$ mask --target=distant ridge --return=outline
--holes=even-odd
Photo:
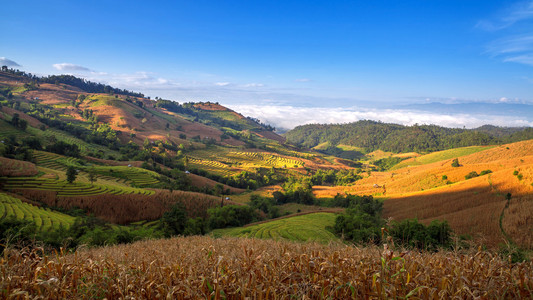
[[[475,145],[489,145],[507,143],[525,140],[533,139],[533,127],[501,127],[489,125],[485,125],[475,129],[466,129],[450,128],[434,125],[417,125],[409,126],[366,120],[345,124],[310,124],[297,127],[285,134],[288,142],[298,146],[312,148],[324,143],[328,143],[328,148],[321,151],[328,153],[335,150],[339,144],[357,147],[363,152],[370,152],[378,149],[397,153],[402,152],[428,152]]]

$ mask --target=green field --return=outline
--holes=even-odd
[[[20,138],[24,137],[29,136],[29,134],[11,125],[11,124],[4,120],[0,120],[0,139],[3,139],[8,137],[9,136],[15,136],[16,138]]]
[[[81,153],[85,155],[89,152],[102,152],[108,155],[112,155],[116,157],[120,156],[119,152],[115,151],[101,145],[88,143],[83,140],[73,136],[63,131],[51,128],[49,128],[44,131],[30,127],[28,127],[27,132],[39,137],[43,137],[47,140],[54,138],[59,141],[77,145]],[[45,145],[47,144],[45,141]]]
[[[323,243],[339,240],[334,234],[325,228],[329,226],[333,226],[335,222],[336,214],[330,213],[312,213],[288,218],[280,219],[260,224],[243,227],[223,229],[218,229],[213,231],[213,236],[252,237],[266,239],[285,239],[295,241],[315,241]]]
[[[141,187],[150,186],[159,183],[158,176],[160,175],[152,171],[140,168],[124,166],[95,166],[84,169],[87,171],[94,168],[95,173],[109,177],[113,177],[125,180],[131,183],[137,187]]]
[[[130,194],[153,195],[154,191],[136,188],[116,186],[93,184],[78,182],[69,183],[65,181],[61,180],[47,178],[25,177],[11,177],[7,178],[3,178],[4,184],[3,188],[8,190],[23,189],[56,191],[58,196],[84,196],[106,194],[113,194],[117,195],[126,194]]]
[[[23,202],[19,199],[8,195],[4,193],[0,193],[0,219],[6,218],[12,216],[16,217],[18,219],[23,219],[29,221],[34,222],[39,230],[44,231],[48,230],[51,228],[58,228],[61,226],[68,227],[73,223],[75,218],[71,216],[57,212],[52,211],[49,209],[45,209]]]
[[[296,159],[289,158],[267,153],[257,152],[231,152],[226,155],[229,157],[238,159],[239,161],[248,162],[255,165],[261,166],[274,167],[287,168],[300,167],[304,165],[303,161]]]
[[[425,155],[411,159],[406,160],[394,166],[391,170],[394,170],[409,166],[420,165],[428,164],[450,159],[468,155],[471,154],[490,149],[496,146],[469,146],[471,147],[466,147],[447,150],[435,152]]]

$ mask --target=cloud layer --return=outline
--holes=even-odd
[[[279,106],[240,105],[228,105],[233,109],[245,115],[257,118],[264,122],[272,125],[282,131],[288,130],[300,125],[318,123],[322,124],[327,123],[348,123],[366,119],[406,125],[423,124],[432,124],[450,127],[460,127],[475,128],[489,123],[493,125],[506,126],[533,126],[533,120],[525,118],[518,118],[515,116],[497,115],[499,116],[466,113],[464,114],[441,114],[434,112],[427,112],[415,110],[382,109],[340,108],[305,107]]]
[[[56,64],[53,64],[53,67],[58,70],[63,71],[76,71],[91,72],[92,70],[86,67],[69,63],[60,63]]]

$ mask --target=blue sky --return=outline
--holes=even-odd
[[[423,114],[401,105],[437,102],[454,104],[468,102],[533,104],[533,1],[301,1],[6,1],[0,19],[0,63],[41,75],[67,73],[180,102],[206,100],[216,101],[284,128],[308,122],[349,122],[363,117],[407,124],[432,122],[448,126],[478,126],[488,118],[473,111],[444,115],[429,108]],[[490,120],[498,125],[533,125],[533,116],[514,117],[511,113]],[[286,112],[293,114],[290,120],[278,115]],[[385,109],[391,113],[378,112]]]

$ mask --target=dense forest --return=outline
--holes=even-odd
[[[302,147],[311,148],[324,143],[329,143],[324,152],[338,151],[337,145],[342,144],[361,148],[362,151],[370,152],[379,149],[394,152],[428,152],[475,145],[487,145],[514,142],[533,138],[533,128],[505,128],[493,126],[484,126],[474,129],[449,128],[433,125],[420,125],[406,126],[366,120],[345,124],[312,124],[299,126],[286,133],[287,142]]]

